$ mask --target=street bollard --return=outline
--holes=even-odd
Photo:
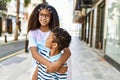
[[[7,36],[5,34],[4,38],[5,36],[5,43],[7,43]]]
[[[4,33],[5,43],[7,43],[7,37],[8,33],[6,32]]]
[[[29,52],[28,49],[28,40],[26,38],[25,45],[25,51],[26,53]]]

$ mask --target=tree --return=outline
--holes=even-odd
[[[7,6],[6,8],[7,3],[11,1],[12,0],[0,0],[0,10],[7,10]]]
[[[42,0],[43,3],[46,3],[46,0]]]
[[[17,0],[16,11],[16,27],[14,40],[18,40],[18,30],[20,26],[19,23],[19,10],[20,6],[19,8],[20,4],[20,0]]]
[[[15,1],[17,2],[16,9],[16,30],[14,39],[15,41],[18,40],[18,31],[20,27],[19,16],[20,3],[20,0]],[[31,3],[31,0],[24,0],[24,7],[28,7],[29,3]]]
[[[24,0],[24,7],[28,7],[28,6],[31,2],[31,0]]]
[[[7,2],[4,0],[2,1],[0,0],[0,10],[7,10],[6,6]]]

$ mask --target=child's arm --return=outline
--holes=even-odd
[[[71,53],[69,49],[70,48],[65,48],[64,51],[63,55],[60,57],[60,59],[55,62],[54,62],[50,65],[48,66],[47,71],[50,72],[55,72],[59,71],[59,69],[68,59],[71,55]],[[63,71],[65,71],[64,69]]]

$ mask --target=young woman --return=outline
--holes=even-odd
[[[62,64],[63,65],[66,62],[69,57],[70,57],[71,53],[69,49],[70,48],[66,48],[65,47],[64,52],[60,59],[55,62],[53,62],[53,63],[44,58],[40,55],[39,54],[37,49],[37,45],[40,44],[45,45],[45,42],[50,33],[53,28],[58,27],[59,27],[59,22],[58,15],[55,8],[47,4],[40,4],[36,6],[32,12],[29,19],[28,26],[28,37],[29,43],[28,47],[32,55],[32,57],[36,60],[33,60],[33,75],[32,80],[37,80],[37,76],[34,75],[36,75],[38,70],[37,71],[37,66],[36,61],[40,62],[39,63],[44,65],[47,66],[47,72],[56,72],[62,69],[62,72],[66,72],[67,68],[66,66],[63,70]]]

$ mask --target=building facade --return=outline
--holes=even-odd
[[[116,68],[119,70],[120,70],[120,4],[119,0],[87,0],[88,1],[86,5],[91,5],[89,6],[83,7],[81,6],[79,10],[80,11],[82,11],[82,9],[85,9],[85,13],[86,12],[84,16],[79,16],[79,23],[82,24],[81,35],[80,34],[81,38],[80,39],[84,41],[87,45],[97,52],[97,53],[103,57],[109,62]],[[78,0],[75,2],[79,1],[83,1],[79,4],[83,5],[83,2],[86,1],[86,0]]]
[[[107,28],[107,32],[106,37],[107,35],[106,42],[106,47],[105,51],[106,55],[105,57],[109,60],[108,58],[110,58],[114,61],[116,62],[112,62],[110,63],[115,64],[115,67],[119,69],[120,69],[120,68],[119,64],[120,66],[120,1],[118,0],[108,0],[107,11],[108,11],[107,16],[107,26],[106,24]],[[117,65],[118,63],[119,65]]]
[[[4,10],[1,10],[0,15],[0,23],[1,21],[0,28],[0,33],[1,31],[0,36],[5,36],[5,34],[8,34],[10,36],[11,34],[11,36],[15,34],[16,22],[16,6],[15,8],[16,4],[16,1],[14,0],[10,0],[12,1],[8,3],[7,6],[7,10],[3,11]],[[20,11],[18,12],[20,12],[19,16],[20,20],[20,24],[23,20],[24,18],[24,0],[20,0]]]

